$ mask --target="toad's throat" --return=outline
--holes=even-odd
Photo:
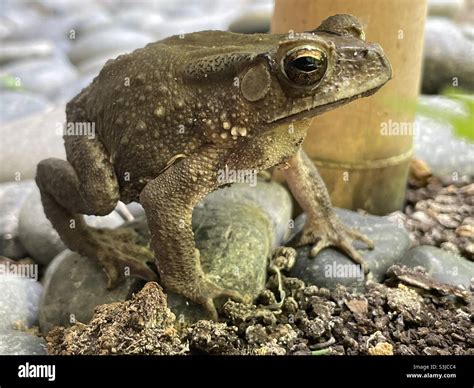
[[[267,122],[272,125],[278,124],[291,123],[299,120],[308,119],[343,105],[360,98],[369,96],[375,93],[380,89],[382,85],[363,92],[354,96],[346,98],[333,102],[322,105],[288,116],[271,121]]]

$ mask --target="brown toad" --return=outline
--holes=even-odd
[[[222,289],[207,279],[202,270],[191,227],[193,207],[209,193],[226,183],[217,179],[223,169],[260,171],[285,162],[285,174],[291,191],[308,216],[299,244],[314,244],[313,255],[330,245],[340,248],[356,262],[365,266],[364,261],[351,244],[355,238],[372,247],[372,242],[366,236],[343,225],[334,214],[326,188],[316,169],[301,147],[311,117],[373,93],[391,78],[391,67],[379,45],[365,42],[363,31],[357,19],[349,15],[337,15],[327,19],[314,31],[295,34],[263,34],[247,35],[216,31],[206,31],[171,37],[109,61],[90,85],[68,103],[66,110],[68,123],[93,123],[97,129],[94,137],[73,133],[64,135],[67,160],[47,159],[38,164],[36,181],[40,189],[45,213],[69,248],[99,261],[107,274],[110,288],[123,279],[128,268],[132,276],[153,279],[157,276],[146,264],[152,254],[146,249],[134,244],[130,233],[124,230],[95,230],[83,222],[82,214],[104,215],[112,211],[118,201],[138,201],[144,206],[152,238],[152,244],[161,281],[166,288],[205,306],[213,318],[217,317],[213,299],[221,295],[240,300],[238,292]]]

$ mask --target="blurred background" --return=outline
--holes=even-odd
[[[23,82],[21,87],[54,102],[69,100],[91,81],[107,60],[172,35],[209,29],[228,30],[239,32],[268,32],[273,6],[273,1],[231,0],[172,1],[92,0],[56,0],[38,1],[2,0],[0,25],[1,51],[0,58],[2,78],[5,84],[5,76],[20,77]],[[17,116],[26,113],[12,108],[4,115]],[[15,87],[13,79],[9,87]]]
[[[207,29],[219,29],[245,33],[266,32],[270,30],[274,4],[273,0],[210,0],[180,1],[153,0],[139,1],[107,0],[40,0],[34,1],[0,0],[0,182],[32,178],[38,161],[47,156],[65,157],[61,138],[52,131],[45,131],[46,126],[53,126],[64,119],[64,104],[90,82],[107,60],[171,35]],[[473,41],[474,37],[474,2],[470,0],[429,0],[425,34],[424,65],[421,94],[438,94],[451,85],[454,75],[463,81],[462,88],[474,91]],[[454,168],[463,173],[474,174],[474,150],[469,143],[453,135],[449,125],[420,118],[424,130],[415,135],[415,148],[418,155],[430,162],[430,166],[441,173],[451,172]],[[464,107],[452,99],[426,97],[421,99],[421,103],[463,113]]]

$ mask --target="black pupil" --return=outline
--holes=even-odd
[[[305,57],[300,57],[291,62],[298,70],[306,72],[310,72],[315,70],[318,68],[319,64],[319,60],[311,56],[303,56]]]

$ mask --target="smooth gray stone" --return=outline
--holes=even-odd
[[[29,6],[26,2],[22,4],[18,2],[9,2],[3,1],[2,5],[0,23],[0,38],[14,40],[24,37],[24,31],[34,26],[37,27],[40,16],[39,10],[33,7]]]
[[[19,215],[22,207],[26,199],[34,188],[35,184],[32,180],[27,180],[20,182],[16,182],[0,183],[0,190],[0,255],[14,259],[18,259],[26,256],[27,252],[25,248],[22,244],[19,238],[18,226],[19,220]]]
[[[50,221],[46,217],[42,205],[38,188],[36,187],[30,195],[21,210],[19,221],[19,234],[20,240],[32,257],[39,263],[46,265],[58,254],[66,249],[66,247],[60,238],[57,232],[53,227]]]
[[[120,55],[124,53],[121,49],[113,51],[108,51],[101,55],[94,56],[90,58],[86,59],[78,64],[78,68],[80,73],[92,80],[93,78],[99,74],[105,64],[108,60],[117,58]]]
[[[21,242],[31,256],[39,263],[46,265],[53,260],[56,255],[63,251],[66,247],[53,227],[50,221],[46,218],[42,204],[39,190],[36,186],[21,209],[19,220],[19,237]],[[116,228],[123,224],[124,220],[116,211],[102,217],[85,215],[84,219],[89,226],[99,228]]]
[[[422,89],[423,93],[432,94],[438,93],[445,87],[457,86],[462,89],[474,91],[474,67],[472,64],[472,54],[474,51],[474,42],[468,39],[463,33],[460,27],[450,20],[442,18],[430,18],[426,21],[425,32],[423,71]],[[458,85],[453,84],[454,78],[458,80]]]
[[[51,106],[48,100],[40,95],[24,91],[3,90],[0,94],[0,125],[3,125],[12,120],[22,118],[38,111],[43,111]]]
[[[62,124],[65,120],[64,106],[62,105],[54,108],[46,110],[12,122],[1,127],[2,140],[2,149],[0,153],[0,182],[10,181],[14,181],[19,173],[22,180],[35,178],[37,164],[42,160],[51,157],[55,157],[65,159],[64,143],[62,138],[62,134],[57,133],[58,126],[62,130]]]
[[[80,77],[70,84],[67,89],[63,89],[54,96],[54,102],[58,104],[65,104],[81,92],[85,88],[89,85],[98,73],[92,74],[88,73],[86,74],[81,74]]]
[[[465,23],[460,25],[462,32],[466,38],[472,41],[474,41],[474,25],[473,25],[470,23]]]
[[[450,175],[456,172],[459,176],[466,175],[474,175],[474,144],[464,139],[458,137],[454,134],[452,126],[447,122],[442,119],[427,117],[420,114],[416,116],[415,124],[414,143],[415,155],[427,163],[435,175]],[[460,102],[441,96],[421,96],[419,100],[420,106],[428,108],[442,114],[446,113],[460,115],[465,115],[466,111],[464,105]]]
[[[0,355],[47,355],[47,346],[45,341],[41,338],[29,333],[16,330],[0,330]]]
[[[384,279],[387,269],[392,265],[399,262],[410,246],[409,235],[405,229],[394,224],[384,217],[369,215],[362,215],[352,211],[343,209],[335,209],[343,223],[365,234],[374,241],[375,248],[371,251],[360,241],[355,242],[354,245],[366,261],[370,269],[370,274],[366,277],[360,267],[342,252],[332,247],[324,249],[314,258],[309,257],[310,245],[304,246],[297,249],[298,254],[296,262],[290,272],[290,276],[300,278],[308,284],[334,289],[339,284],[355,289],[362,288],[366,280],[371,279],[379,282]],[[303,224],[298,221],[298,225]]]
[[[47,59],[37,58],[35,59],[27,59],[11,62],[0,69],[0,74],[4,76],[6,75],[19,79],[23,88],[52,98],[59,91],[66,87],[78,77],[78,72],[68,61],[61,58],[55,58]]]
[[[60,17],[58,18],[63,20],[63,33],[72,43],[81,36],[96,30],[109,28],[114,22],[112,15],[105,9],[101,7],[97,7],[97,3],[96,6],[92,8],[85,8],[77,13],[69,14],[66,18]]]
[[[465,0],[428,0],[428,14],[431,16],[439,16],[451,18],[457,14],[462,8]]]
[[[193,227],[195,235],[196,245],[200,252],[202,268],[210,280],[221,287],[235,290],[255,298],[264,287],[266,280],[267,259],[271,252],[271,224],[267,215],[254,204],[247,202],[241,204],[208,200],[202,208],[196,208],[193,218]],[[186,320],[197,320],[207,317],[202,307],[186,301],[183,297],[173,294],[168,294],[168,305],[176,314],[179,320],[182,313]]]
[[[75,13],[80,12],[84,9],[91,8],[96,8],[97,0],[34,0],[43,11],[55,14],[66,15]]]
[[[140,7],[134,8],[128,8],[119,10],[115,15],[115,20],[119,23],[128,28],[136,30],[140,30],[144,31],[153,30],[160,26],[165,20],[162,14],[146,8]]]
[[[93,6],[85,6],[80,9],[74,10],[70,7],[67,13],[56,13],[53,11],[47,14],[42,13],[40,16],[35,18],[27,27],[15,32],[16,39],[30,40],[37,39],[45,39],[54,42],[55,47],[62,53],[67,53],[74,40],[87,31],[102,27],[106,24],[112,24],[112,19],[104,9],[96,2]]]
[[[146,32],[153,36],[154,41],[162,39],[172,35],[179,35],[183,34],[185,39],[185,34],[206,30],[226,30],[228,23],[226,17],[218,13],[212,13],[214,14],[194,15],[182,15],[172,18],[165,17],[162,23],[150,23],[147,27]]]
[[[255,6],[242,10],[231,22],[228,28],[229,31],[237,33],[244,33],[248,34],[257,33],[268,33],[270,30],[270,25],[273,12],[273,4],[269,4],[265,6]]]
[[[207,196],[193,211],[193,230],[203,269],[216,284],[255,297],[264,286],[266,279],[267,260],[274,246],[281,244],[283,240],[276,240],[276,236],[286,234],[291,214],[291,199],[287,191],[279,183],[259,181],[255,188],[245,184],[236,184],[216,191]],[[167,295],[170,308],[176,313],[178,320],[191,321],[207,318],[206,312],[199,306],[186,300],[181,296],[171,293]],[[149,242],[149,232],[144,216],[126,224],[136,230],[142,236],[144,244]],[[274,230],[279,229],[279,234]]]
[[[51,41],[42,39],[43,40],[34,40],[4,41],[0,47],[0,65],[11,61],[34,57],[47,57],[52,55],[55,50],[55,46]]]
[[[202,0],[194,2],[190,2],[189,0],[175,0],[171,1],[145,2],[144,3],[128,2],[125,4],[114,4],[118,14],[121,12],[128,12],[132,13],[137,9],[147,12],[155,12],[164,15],[168,19],[173,20],[184,16],[189,17],[202,17],[206,15],[212,15],[215,13],[219,13],[226,9],[234,6],[233,2],[226,2],[211,0]]]
[[[43,280],[44,286],[43,296],[40,303],[39,322],[41,331],[46,334],[55,326],[69,326],[77,321],[87,324],[92,317],[94,308],[99,305],[126,300],[143,285],[143,280],[132,278],[127,279],[118,286],[112,290],[107,290],[107,281],[105,273],[96,261],[82,256],[74,252],[66,250],[54,258],[48,267]]]
[[[203,270],[216,284],[222,287],[232,289],[255,298],[264,287],[266,281],[267,261],[274,246],[279,245],[287,232],[287,226],[290,220],[292,203],[288,192],[280,185],[274,182],[266,182],[259,180],[255,187],[241,183],[214,192],[207,196],[202,203],[195,208],[193,214],[193,227],[197,247],[200,251]],[[168,304],[177,316],[178,320],[191,321],[208,318],[202,307],[188,301],[178,295],[168,293]]]
[[[92,31],[78,38],[71,48],[69,53],[69,57],[74,64],[78,64],[97,56],[103,57],[108,53],[127,53],[144,46],[154,40],[152,37],[142,32],[135,31],[128,29],[113,26],[107,29],[100,29],[96,31]]]
[[[254,203],[264,211],[271,219],[274,236],[272,243],[274,247],[281,245],[289,235],[291,231],[289,228],[293,210],[293,205],[290,193],[280,184],[273,181],[268,182],[259,178],[256,185],[252,186],[246,183],[238,183],[234,184],[229,188],[225,188],[217,190],[207,196],[204,202],[215,202],[224,207],[232,203],[241,203],[244,201],[249,201]]]
[[[27,327],[31,327],[37,322],[38,316],[39,303],[43,289],[42,285],[34,279],[17,277],[11,275],[3,274],[0,277],[0,330],[14,328],[16,324],[22,324]]]
[[[412,248],[405,254],[400,263],[412,268],[417,266],[421,266],[435,279],[441,282],[457,286],[462,286],[469,291],[472,278],[474,280],[474,263],[462,257],[455,254],[433,246],[421,245]]]
[[[136,202],[132,202],[126,205],[126,206],[134,218],[136,218],[144,216],[145,214],[144,207],[143,209],[142,205]]]
[[[114,229],[120,227],[124,223],[124,219],[114,210],[114,211],[105,216],[84,215],[84,219],[89,226],[96,228],[105,228]]]

